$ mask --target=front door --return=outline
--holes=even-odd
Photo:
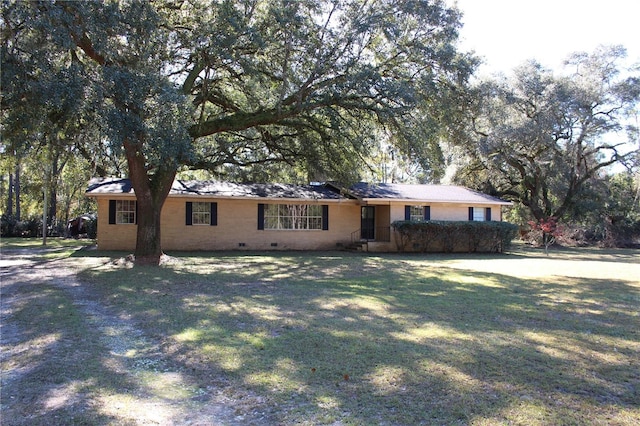
[[[361,209],[361,239],[366,240],[375,240],[375,206],[363,206]]]

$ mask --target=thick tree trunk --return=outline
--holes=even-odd
[[[158,265],[162,255],[161,238],[160,215],[162,207],[162,203],[156,204],[150,191],[146,194],[142,196],[138,196],[138,191],[136,188],[138,221],[137,224],[137,234],[135,254],[135,261],[137,265]]]
[[[142,145],[128,140],[124,144],[132,186],[135,192],[137,204],[137,232],[136,247],[134,252],[136,265],[158,265],[162,256],[161,237],[161,225],[160,218],[163,205],[167,197],[176,174],[176,169],[171,167],[158,169],[152,176],[148,174],[144,158],[139,148]]]

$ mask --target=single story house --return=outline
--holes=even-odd
[[[161,212],[161,236],[163,250],[325,250],[346,247],[356,242],[368,251],[397,251],[391,224],[398,220],[502,221],[502,207],[512,203],[464,187],[443,185],[379,184],[360,183],[346,189],[330,183],[320,183],[307,185],[265,184],[240,184],[225,182],[175,180]],[[100,178],[90,180],[86,195],[97,200],[98,209],[97,248],[105,250],[134,250],[136,241],[136,198],[129,179]]]

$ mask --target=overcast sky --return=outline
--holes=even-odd
[[[479,73],[503,72],[508,74],[516,66],[533,57],[548,68],[560,69],[563,60],[572,52],[581,51],[592,52],[600,44],[621,44],[626,47],[630,64],[640,62],[640,1],[635,0],[463,0],[446,0],[451,3],[457,2],[459,8],[464,14],[462,20],[464,25],[460,33],[462,50],[473,50],[486,61]]]

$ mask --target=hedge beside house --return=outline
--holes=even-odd
[[[508,222],[490,221],[485,222],[473,221],[396,221],[391,224],[396,236],[396,242],[399,252],[470,252],[499,253],[509,250],[512,241],[518,234],[519,227]]]

